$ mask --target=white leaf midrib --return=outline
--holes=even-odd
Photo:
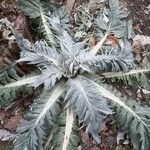
[[[41,18],[44,28],[47,34],[46,35],[50,41],[52,45],[53,43],[55,46],[54,37],[53,39],[53,34],[47,24],[47,22],[42,11],[42,8],[40,8]]]
[[[54,106],[53,105],[58,99],[63,92],[64,92],[65,88],[64,82],[62,82],[56,86],[52,92],[48,100],[43,108],[43,109],[40,113],[34,124],[35,125],[31,128],[34,129],[35,128],[41,119],[41,117],[42,119],[44,115],[45,117],[46,112],[52,107],[50,106]]]
[[[93,81],[87,78],[85,79],[88,80],[90,82],[91,82],[96,86],[98,90],[101,94],[103,96],[106,98],[108,98],[108,99],[113,101],[114,102],[118,104],[131,113],[134,117],[135,118],[137,118],[147,129],[148,127],[148,126],[135,112],[128,106],[122,101],[117,97],[109,91],[100,85]]]
[[[81,85],[79,81],[76,80],[75,84],[76,84],[79,89],[80,89],[82,94],[84,95],[85,99],[87,102],[90,108],[93,107],[89,101],[89,99],[86,94],[85,91]]]
[[[147,128],[148,128],[148,126],[135,112],[123,102],[117,97],[113,94],[101,86],[96,83],[92,81],[97,87],[101,94],[105,97],[109,99],[118,104],[124,108],[128,111],[136,118]]]
[[[67,111],[66,123],[65,130],[65,134],[63,139],[64,139],[62,146],[63,144],[62,149],[63,150],[67,150],[70,138],[72,131],[74,121],[73,112],[68,106]]]
[[[115,73],[108,73],[110,72],[107,73],[102,74],[107,78],[117,77],[126,76],[137,74],[150,72],[150,69],[134,69],[136,70],[132,70],[126,73],[121,72]]]
[[[17,81],[3,86],[1,87],[0,88],[0,89],[5,88],[13,88],[13,87],[25,85],[33,83],[33,82],[37,80],[35,79],[38,79],[38,75],[34,76],[23,79]]]

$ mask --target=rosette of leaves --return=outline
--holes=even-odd
[[[105,75],[106,76],[110,75],[110,73],[116,74],[132,71],[134,59],[132,55],[131,46],[127,39],[122,40],[123,46],[119,49],[107,49],[99,53],[97,53],[107,38],[102,38],[100,42],[92,49],[86,48],[84,42],[74,42],[74,41],[67,31],[63,30],[61,35],[56,38],[58,43],[57,47],[49,46],[46,41],[42,40],[32,43],[17,34],[6,20],[2,20],[1,22],[9,26],[13,32],[17,42],[21,50],[20,59],[16,62],[23,62],[28,64],[32,64],[38,67],[40,72],[39,74],[25,78],[13,83],[1,86],[0,89],[7,89],[25,85],[28,86],[33,86],[36,91],[36,87],[43,86],[43,93],[35,100],[21,122],[17,129],[18,135],[13,146],[15,150],[22,150],[55,149],[68,150],[72,149],[76,150],[78,145],[78,135],[73,131],[77,130],[76,123],[76,118],[79,126],[85,127],[86,131],[91,134],[94,140],[98,143],[100,142],[99,131],[99,127],[107,115],[114,115],[119,126],[131,137],[134,149],[141,150],[149,149],[150,145],[150,108],[138,106],[137,101],[127,101],[116,89],[104,84]],[[65,120],[61,115],[65,108],[66,110]]]

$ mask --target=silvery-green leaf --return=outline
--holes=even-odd
[[[60,106],[58,98],[62,95],[65,90],[65,86],[64,82],[60,82],[60,83],[56,85],[53,89],[53,90],[45,92],[31,105],[30,109],[26,115],[24,117],[17,129],[18,136],[16,140],[15,139],[14,150],[30,150],[28,149],[36,150],[43,149],[43,141],[45,137],[49,132],[55,125],[56,117],[59,115],[60,111]]]
[[[112,113],[107,103],[107,100],[103,97],[101,95],[96,88],[96,86],[89,80],[85,77],[81,76],[77,76],[76,78],[72,79],[69,80],[67,84],[67,91],[66,98],[65,98],[73,108],[75,114],[79,117],[79,121],[82,122],[83,122],[83,126],[86,126],[86,130],[91,133],[94,139],[98,142],[100,142],[100,139],[98,134],[99,130],[100,123],[102,122],[106,115],[110,114]]]
[[[78,133],[75,131],[78,129],[77,122],[73,114],[73,112],[71,108],[69,106],[66,111],[66,108],[60,115],[57,120],[57,123],[55,128],[48,138],[46,140],[45,147],[44,145],[44,150],[50,150],[48,149],[55,150],[76,150],[78,146],[79,138]]]

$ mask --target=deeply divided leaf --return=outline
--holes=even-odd
[[[78,146],[79,139],[77,131],[77,122],[73,114],[73,110],[72,112],[71,108],[67,108],[67,110],[63,111],[60,115],[57,120],[57,123],[53,131],[47,139],[46,143],[45,144],[44,150],[50,150],[48,149],[55,150],[76,150]]]
[[[17,150],[24,150],[28,149],[37,150],[42,149],[43,145],[43,141],[48,132],[53,128],[55,124],[56,118],[60,112],[60,106],[58,98],[60,97],[60,96],[64,91],[65,90],[64,83],[60,83],[50,92],[48,91],[43,93],[34,103],[31,107],[27,114],[25,116],[21,123],[17,129],[18,135],[18,137],[15,142],[14,149]]]
[[[110,111],[109,107],[107,103],[107,100],[103,97],[101,95],[94,84],[89,80],[86,78],[82,76],[78,76],[78,77],[69,80],[68,83],[68,88],[66,96],[66,99],[73,108],[74,109],[74,113],[79,117],[80,124],[81,123],[83,122],[83,126],[86,126],[86,130],[91,133],[94,139],[98,142],[100,142],[100,139],[98,134],[100,123],[102,122],[106,115],[111,114],[111,109]]]
[[[149,142],[150,136],[150,109],[149,107],[145,107],[139,106],[137,105],[136,101],[129,101],[125,96],[123,97],[118,90],[115,89],[110,86],[107,86],[103,84],[99,85],[97,84],[98,89],[101,94],[102,95],[110,100],[112,108],[114,108],[115,116],[116,120],[119,125],[123,130],[125,132],[130,136],[133,146],[135,150],[144,150],[149,149],[150,145],[150,140]]]

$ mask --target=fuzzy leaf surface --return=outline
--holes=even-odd
[[[50,150],[48,149],[55,150],[76,150],[78,146],[79,137],[78,136],[77,131],[76,133],[77,127],[77,123],[74,117],[73,112],[71,109],[72,108],[67,108],[67,110],[63,111],[60,115],[57,120],[57,124],[55,128],[48,138],[44,148],[44,150]]]
[[[63,8],[58,8],[53,5],[53,4],[48,1],[32,0],[23,1],[25,0],[19,0],[19,5],[23,12],[25,12],[30,18],[34,19],[38,19],[39,30],[41,31],[41,34],[50,45],[55,45],[56,47],[57,41],[55,37],[56,37],[56,35],[60,34],[62,30],[66,29],[70,26],[68,26],[69,19],[66,13]]]
[[[26,93],[31,94],[33,93],[33,89],[31,87],[17,86],[13,83],[17,83],[20,82],[18,78],[14,80],[14,79],[9,76],[6,70],[2,70],[0,73],[0,106],[7,106],[11,103],[16,99],[20,97],[20,93],[22,95]],[[23,85],[25,84],[20,84]]]
[[[111,106],[113,106],[115,114],[115,117],[120,126],[130,137],[132,141],[133,146],[135,150],[142,150],[149,149],[150,145],[150,140],[149,142],[150,136],[150,108],[148,107],[144,107],[138,106],[136,102],[132,100],[133,101],[127,101],[126,98],[122,97],[118,90],[116,90],[110,86],[109,86],[102,84],[98,84],[95,82],[96,85],[98,89],[101,94],[102,95],[107,98],[111,101]]]
[[[54,88],[51,92],[48,91],[43,93],[34,103],[31,107],[27,114],[25,116],[18,128],[17,127],[18,137],[15,142],[14,149],[17,150],[25,150],[27,149],[38,150],[43,148],[43,140],[47,134],[47,130],[51,130],[54,126],[55,124],[55,120],[58,115],[60,111],[60,105],[58,99],[65,89],[64,82],[63,84],[62,82],[57,85]]]
[[[98,34],[96,35],[103,36],[104,31],[115,36],[116,37],[120,38],[124,37],[129,38],[129,39],[133,37],[132,24],[131,20],[127,21],[128,13],[123,10],[123,7],[121,7],[118,0],[108,0],[109,8],[108,7],[104,7],[102,11],[97,17],[95,20],[95,24],[97,27]]]
[[[132,67],[133,69],[133,59],[134,61],[133,55],[131,51],[131,46],[129,42],[125,41],[124,44],[124,48],[120,51],[116,49],[106,49],[106,50],[101,52],[101,54],[94,55],[90,55],[92,54],[88,52],[82,52],[79,56],[78,58],[80,63],[80,67],[84,70],[93,73],[110,72],[127,71],[129,71]]]
[[[67,86],[68,86],[67,90],[66,99],[73,108],[75,114],[79,117],[79,121],[82,122],[83,122],[83,126],[86,126],[86,130],[91,133],[94,139],[98,142],[100,142],[99,139],[100,139],[98,134],[100,123],[102,122],[106,115],[110,114],[112,113],[107,103],[107,100],[103,97],[101,95],[98,91],[96,87],[91,81],[86,78],[82,76],[78,76],[78,77],[69,80]]]

